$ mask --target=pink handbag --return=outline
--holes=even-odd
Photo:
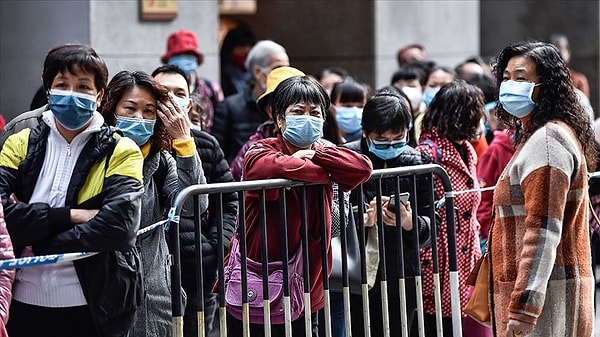
[[[232,237],[231,249],[228,264],[224,267],[225,290],[225,299],[227,306],[227,311],[235,318],[242,320],[242,284],[241,261],[239,248],[238,233]],[[247,280],[248,302],[250,314],[250,323],[264,324],[263,296],[262,263],[247,258]],[[291,310],[291,321],[295,320],[300,316],[304,309],[303,293],[304,289],[302,254],[302,247],[300,246],[288,263]],[[284,324],[283,286],[283,263],[279,261],[268,262],[269,298],[272,324]]]

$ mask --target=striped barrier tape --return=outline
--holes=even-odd
[[[66,253],[38,256],[33,256],[17,258],[14,259],[0,260],[0,270],[10,269],[25,268],[29,267],[70,262],[89,257],[98,254],[95,252],[80,252],[78,253]],[[138,236],[148,233],[165,224],[168,220],[163,220],[141,229],[137,233]]]

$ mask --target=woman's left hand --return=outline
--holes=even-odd
[[[191,138],[190,131],[190,121],[187,112],[182,111],[179,106],[171,96],[169,93],[167,102],[159,101],[158,104],[157,115],[162,120],[169,135],[175,139],[183,140]]]
[[[507,325],[506,337],[522,337],[526,336],[533,330],[534,326],[534,325],[528,323],[522,322],[516,320],[510,319]]]

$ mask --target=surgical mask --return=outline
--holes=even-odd
[[[357,107],[351,107],[335,106],[336,116],[336,121],[341,130],[347,133],[354,133],[361,130],[361,124],[363,108]]]
[[[518,118],[522,118],[528,115],[532,111],[535,106],[535,102],[532,99],[531,95],[535,87],[541,84],[541,83],[536,84],[532,82],[519,82],[511,80],[508,80],[501,83],[499,91],[499,100],[505,110],[512,115]]]
[[[116,127],[120,129],[126,137],[130,138],[139,146],[146,144],[154,132],[154,128],[156,120],[142,119],[136,118],[132,118],[120,116],[116,116]]]
[[[97,96],[77,92],[54,89],[50,89],[49,107],[60,124],[69,130],[78,130],[89,122],[92,118],[95,111]]]
[[[196,56],[186,54],[177,55],[172,57],[168,59],[168,64],[178,67],[188,75],[195,71],[198,66],[197,60]]]
[[[419,111],[419,107],[423,99],[423,93],[419,89],[412,87],[406,87],[406,86],[401,88],[401,89],[406,95],[409,99],[411,107],[414,113]]]
[[[424,90],[422,98],[423,101],[427,107],[429,106],[434,97],[440,89],[440,87],[429,87]]]
[[[300,115],[299,116],[291,115],[285,117],[286,126],[285,130],[282,134],[282,137],[294,145],[301,148],[307,147],[321,138],[323,126],[323,119],[319,117]]]
[[[181,98],[177,96],[172,96],[177,104],[178,104],[182,111],[182,112],[187,113],[188,111],[188,107],[189,99],[185,98]]]
[[[383,160],[387,160],[395,158],[399,156],[403,153],[407,146],[406,139],[402,140],[388,141],[378,141],[370,139],[369,151],[375,155]]]

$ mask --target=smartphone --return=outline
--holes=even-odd
[[[410,192],[403,192],[398,195],[398,197],[399,201],[404,205],[408,202],[410,194],[408,193]],[[389,200],[387,208],[391,211],[395,211],[395,195],[392,195]]]

